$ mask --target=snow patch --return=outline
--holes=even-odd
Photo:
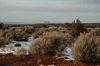
[[[15,50],[16,51],[18,47],[14,47],[16,46],[14,45],[18,43],[22,45],[20,46],[26,49],[26,50],[28,50],[28,48],[30,44],[30,43],[34,41],[34,37],[32,36],[28,38],[28,42],[22,41],[18,42],[18,41],[11,40],[12,43],[9,43],[7,46],[6,44],[4,49],[2,48],[0,48],[0,54],[6,54],[11,53],[15,54]],[[28,55],[28,51],[27,51],[27,55]]]
[[[25,42],[25,41],[20,41],[19,43],[18,41],[11,40],[12,43],[10,43],[8,45],[5,45],[5,48],[0,48],[0,54],[8,54],[8,53],[12,53],[15,54],[15,52],[17,50],[18,47],[15,47],[15,45],[17,43],[21,44],[21,47],[25,48],[27,50],[27,55],[28,55],[28,48],[31,43],[32,42],[34,41],[34,37],[32,36],[28,38],[28,42]],[[64,59],[65,61],[68,61],[68,60],[74,60],[71,54],[71,48],[66,47],[65,50],[61,52],[58,52],[57,54],[62,54],[67,56],[62,56],[61,58],[68,58],[68,59]],[[48,66],[54,66],[54,65],[48,65]],[[2,50],[2,49],[4,49]],[[3,51],[4,50],[4,51]]]
[[[65,57],[69,59],[64,59],[65,61],[74,60],[74,59],[71,54],[71,48],[66,47],[64,51],[56,53],[59,54],[65,55],[67,56],[58,57],[61,58],[65,58]]]

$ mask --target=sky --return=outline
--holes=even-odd
[[[72,22],[78,18],[83,23],[99,22],[100,24],[100,0],[0,0],[0,22],[12,22],[16,23],[17,22],[22,22],[26,23],[24,22],[38,23],[42,21],[42,22],[45,21],[53,23],[59,23]]]

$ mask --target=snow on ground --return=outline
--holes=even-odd
[[[15,52],[18,47],[15,47],[16,42],[17,43],[20,43],[21,45],[21,47],[26,48],[24,49],[28,50],[28,48],[30,44],[30,43],[34,41],[34,37],[32,36],[28,38],[28,42],[22,41],[18,42],[18,41],[11,40],[12,43],[10,43],[7,45],[4,46],[7,48],[0,48],[0,54],[6,54],[11,53],[15,54]],[[69,59],[63,59],[66,61],[70,60],[74,60],[71,54],[71,48],[66,47],[64,51],[62,51],[62,54],[67,56],[62,56],[62,58],[68,57],[67,58]],[[58,52],[58,54],[61,54],[61,52]],[[54,65],[49,65],[52,66]],[[28,55],[28,52],[27,53]]]
[[[18,41],[11,40],[12,43],[10,43],[7,45],[4,46],[7,48],[0,48],[0,54],[6,54],[11,53],[15,54],[15,52],[18,47],[15,47],[16,42],[17,43],[21,44],[21,47],[26,48],[24,49],[28,50],[28,48],[30,44],[30,43],[34,41],[34,37],[32,36],[30,37],[29,37],[27,42],[23,41],[18,42]]]
[[[71,48],[65,47],[67,48],[65,48],[67,52],[65,53],[64,51],[64,54],[68,55],[67,58],[69,59],[65,59],[66,61],[70,60],[74,60],[74,59],[71,54]]]
[[[66,55],[67,56],[58,57],[61,58],[67,58],[69,59],[64,59],[65,61],[74,60],[74,59],[71,54],[71,48],[66,47],[64,51],[62,51],[62,55]],[[58,54],[61,54],[61,52],[58,52]]]
[[[28,36],[28,41],[31,42],[33,42],[34,38],[33,36],[29,37]]]

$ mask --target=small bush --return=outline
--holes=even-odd
[[[47,27],[44,23],[43,25],[42,23],[41,28],[47,28]]]
[[[0,23],[0,29],[3,29],[3,23]]]
[[[9,42],[9,40],[8,39],[4,37],[0,37],[0,47],[3,46],[7,45]]]
[[[33,35],[36,39],[37,38],[43,34],[44,32],[48,32],[48,29],[46,28],[40,28],[37,32],[33,33]]]
[[[38,25],[36,25],[35,28],[40,28],[40,26]]]
[[[71,30],[68,30],[68,28],[64,28],[61,26],[58,27],[58,32],[70,34],[71,36]]]
[[[51,26],[49,27],[48,28],[49,32],[56,31],[57,31],[58,28],[55,26]]]
[[[34,28],[30,26],[28,27],[27,28],[26,33],[31,34],[35,32],[35,28]]]
[[[3,45],[1,48],[1,51],[5,51],[5,47]]]
[[[27,54],[25,53],[27,52],[25,48],[21,47],[18,47],[16,51],[15,50],[16,56],[20,56],[21,57]]]
[[[12,33],[7,33],[6,36],[6,38],[11,39],[13,37]]]
[[[79,62],[85,62],[98,61],[100,58],[100,52],[99,47],[100,41],[99,43],[100,40],[100,39],[99,39],[95,36],[91,35],[90,37],[88,32],[88,34],[83,33],[85,34],[82,34],[76,39],[74,44],[73,45],[72,52],[73,58],[74,58],[76,63]]]
[[[36,39],[35,40],[32,44],[31,43],[28,50],[29,54],[33,54],[46,55],[53,55],[60,51],[62,51],[66,46],[72,42],[73,41],[71,41],[68,39],[67,38],[71,38],[72,40],[72,37],[70,37],[71,35],[66,35],[59,32],[45,32],[43,35]],[[69,41],[70,41],[70,42],[69,43]],[[69,36],[69,37],[68,37],[68,36]]]
[[[4,36],[9,39],[13,39],[19,41],[27,41],[27,39],[34,31],[35,33],[35,28],[32,26],[22,26],[20,27],[11,27],[10,29],[6,29],[4,32]],[[25,37],[25,39],[22,38]],[[1,32],[0,34],[2,34]]]
[[[93,35],[100,36],[100,29],[94,28],[96,29],[92,29],[89,33]]]
[[[64,23],[63,27],[66,28],[71,27],[71,24],[67,22],[65,23]]]
[[[16,47],[21,47],[21,44],[20,43],[16,43],[15,46]]]

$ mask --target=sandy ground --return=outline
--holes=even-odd
[[[93,63],[88,63],[88,64],[80,62],[77,64],[76,64],[72,61],[64,61],[64,59],[59,59],[54,56],[35,56],[31,55],[25,56],[22,58],[16,57],[16,56],[12,54],[8,54],[4,55],[0,54],[0,63],[9,64],[11,66],[38,66],[42,64],[42,65],[47,66],[51,66],[49,65],[56,66],[100,66],[100,63],[98,62],[93,62],[95,63],[91,62]]]

